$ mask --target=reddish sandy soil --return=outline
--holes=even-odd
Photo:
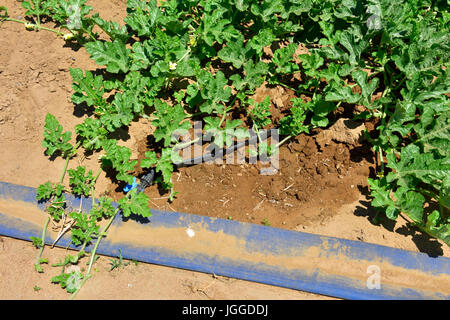
[[[260,224],[264,222],[272,226],[368,242],[435,255],[450,256],[450,249],[440,242],[405,226],[404,221],[393,222],[385,219],[377,226],[371,223],[374,213],[367,198],[367,177],[373,172],[375,159],[367,144],[358,138],[362,129],[373,130],[371,124],[355,124],[345,119],[326,131],[314,133],[312,137],[300,136],[285,144],[280,151],[280,170],[273,176],[258,175],[259,166],[247,164],[237,165],[218,165],[206,164],[180,169],[174,174],[175,188],[179,193],[171,204],[155,185],[145,190],[151,200],[150,207],[166,210],[187,212]],[[35,32],[26,31],[21,23],[5,22],[0,27],[0,151],[0,181],[35,187],[46,181],[57,181],[64,165],[61,159],[49,160],[45,155],[41,143],[45,115],[49,112],[55,115],[66,130],[71,130],[86,117],[70,100],[72,82],[68,69],[73,66],[92,71],[98,68],[83,49],[73,49],[54,34],[46,31]],[[101,257],[96,266],[95,276],[89,280],[78,296],[84,299],[318,299],[327,298],[307,293],[238,280],[143,263],[129,265],[119,270],[110,271],[109,257]],[[67,293],[50,283],[50,278],[60,270],[47,266],[44,274],[37,274],[32,267],[36,252],[29,242],[0,237],[0,299],[63,299],[68,297]],[[121,143],[132,149],[134,158],[140,159],[149,146],[147,137],[152,131],[151,121],[143,119],[132,125]],[[121,22],[125,12],[125,1],[98,0],[89,2],[102,17]],[[290,93],[278,88],[261,88],[254,98],[261,101],[267,93],[271,98],[273,111],[281,112],[289,107]],[[122,187],[113,182],[102,173],[98,181],[98,194],[105,193],[117,197]],[[69,166],[74,167],[81,163],[94,170],[98,170],[97,154],[86,158],[79,154]],[[7,0],[3,2],[13,18],[23,18],[24,11],[18,1]],[[64,257],[65,249],[46,249],[45,254],[53,264]]]

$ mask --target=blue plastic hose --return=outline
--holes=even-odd
[[[99,246],[98,253],[109,256],[118,256],[120,249],[124,258],[252,281],[346,299],[450,299],[450,258],[442,257],[433,258],[423,254],[372,244],[227,220],[182,213],[152,210],[153,216],[148,220],[119,218],[114,221],[107,236]],[[0,181],[0,235],[27,240],[32,236],[40,236],[42,225],[35,224],[36,217],[25,218],[6,210],[1,203],[14,204],[10,207],[34,206],[43,210],[45,205],[36,203],[36,189],[7,183]],[[67,195],[71,207],[78,209],[80,200]],[[68,235],[60,239],[57,245],[65,247],[71,243]],[[91,201],[83,201],[83,210],[90,210]],[[50,244],[55,240],[47,236],[46,243]],[[29,214],[46,215],[42,212],[33,213]],[[378,268],[381,273],[371,273]]]

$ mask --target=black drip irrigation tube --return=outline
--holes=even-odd
[[[256,144],[260,139],[260,143],[261,142],[267,139],[271,136],[271,130],[265,130],[261,131],[257,134],[252,130],[250,130],[250,138],[249,138],[230,147],[223,149],[225,148],[216,149],[218,152],[213,151],[204,155],[185,160],[178,163],[174,163],[175,168],[190,166],[216,160],[224,157],[224,153],[226,155],[230,154],[243,147],[247,145]],[[141,176],[140,183],[137,187],[137,192],[144,192],[146,188],[150,186],[155,178],[156,174],[155,168],[150,168],[147,173]]]

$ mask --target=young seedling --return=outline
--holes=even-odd
[[[118,259],[110,259],[109,258],[111,267],[110,271],[112,271],[115,269],[119,269],[127,266],[131,263],[129,262],[123,262],[123,259],[121,249],[119,249],[119,254]]]

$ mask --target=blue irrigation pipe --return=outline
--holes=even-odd
[[[433,258],[423,254],[372,244],[227,220],[182,213],[152,210],[153,216],[148,220],[116,218],[107,235],[98,248],[98,254],[117,257],[121,250],[124,258],[252,281],[346,299],[450,299],[450,259],[445,257]],[[32,236],[40,236],[45,213],[41,211],[45,205],[36,203],[36,189],[0,181],[0,235],[27,240]],[[380,272],[380,288],[369,288],[378,275],[372,272],[378,268]],[[64,247],[70,245],[70,238],[64,235],[56,245]],[[80,199],[68,196],[70,206],[79,209]],[[91,201],[83,201],[83,210],[90,210]],[[45,240],[48,245],[54,240],[50,234]]]

